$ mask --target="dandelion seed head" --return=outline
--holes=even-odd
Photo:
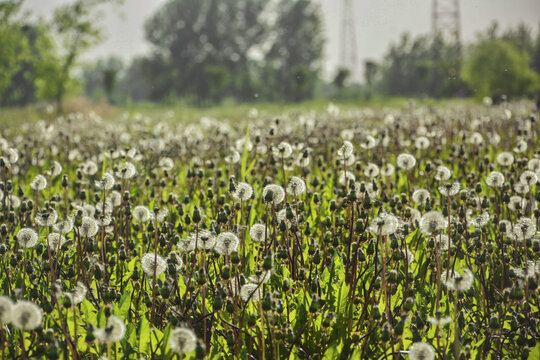
[[[498,188],[502,187],[505,181],[504,175],[501,173],[497,171],[493,171],[487,176],[486,180],[486,184],[491,187],[494,188]]]
[[[251,228],[249,233],[252,240],[253,241],[258,243],[263,242],[264,242],[265,238],[265,234],[267,234],[267,227],[263,224],[254,224]]]
[[[167,263],[158,253],[157,258],[155,253],[147,253],[142,257],[141,261],[141,265],[144,272],[148,277],[153,277],[154,273],[154,268],[155,266],[156,276],[158,276],[166,270]]]
[[[401,154],[397,156],[397,164],[398,168],[405,170],[410,170],[416,165],[416,161],[415,157],[410,154],[404,153]]]
[[[239,241],[238,237],[234,233],[228,232],[223,232],[225,233],[220,233],[217,237],[215,246],[215,250],[221,255],[230,255],[238,249]]]
[[[289,183],[287,187],[287,193],[294,196],[298,196],[302,194],[306,191],[306,186],[304,180],[298,177],[294,176],[289,179]]]
[[[33,190],[37,191],[41,191],[45,189],[47,185],[47,179],[42,175],[37,175],[30,184],[30,186]]]
[[[94,330],[94,335],[96,339],[104,343],[113,343],[118,342],[123,339],[125,334],[126,328],[125,324],[123,320],[117,316],[111,315],[108,319],[105,327]]]
[[[258,284],[249,283],[242,286],[240,292],[240,296],[244,302],[257,302],[260,300],[261,296],[261,289],[259,284]]]
[[[133,218],[140,222],[146,222],[151,219],[152,214],[151,213],[149,209],[146,206],[140,205],[134,208],[132,212]]]
[[[17,239],[20,246],[24,248],[32,248],[36,245],[38,240],[38,236],[37,232],[33,229],[29,228],[23,228],[18,231],[17,235]]]
[[[197,339],[193,331],[189,329],[185,328],[176,328],[171,331],[168,341],[170,347],[172,351],[176,353],[183,354],[189,353],[195,350],[197,343]]]
[[[251,185],[245,182],[239,182],[236,186],[236,187],[235,191],[231,194],[233,198],[237,201],[246,201],[250,199],[252,197],[253,193],[253,189]]]
[[[409,360],[435,360],[435,352],[433,348],[430,344],[423,342],[415,342],[408,348],[408,352]]]
[[[17,328],[26,331],[33,330],[40,326],[42,322],[42,312],[39,306],[32,302],[28,301],[21,300],[16,303],[12,308],[11,315],[11,323]]]
[[[0,325],[2,325],[10,323],[12,318],[14,304],[10,298],[6,296],[0,295]]]
[[[435,234],[448,227],[448,223],[444,216],[439,211],[433,210],[423,215],[420,221],[420,229],[422,233],[426,235],[430,235]]]

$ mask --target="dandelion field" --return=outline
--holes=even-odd
[[[477,105],[345,111],[331,105],[326,111],[289,113],[274,117],[253,113],[238,122],[207,118],[178,122],[171,117],[127,115],[106,121],[95,115],[70,114],[64,117],[4,128],[0,142],[0,267],[0,348],[2,359],[46,358],[51,359],[234,359],[540,359],[539,279],[540,275],[539,194],[537,190],[540,173],[539,125],[531,103],[517,102],[494,106]]]

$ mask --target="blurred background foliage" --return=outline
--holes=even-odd
[[[80,58],[89,48],[99,43],[103,36],[99,20],[103,5],[123,0],[75,0],[58,8],[50,21],[37,20],[20,10],[24,0],[1,0],[0,7],[0,106],[11,107],[52,101],[62,113],[65,96],[83,96],[117,105],[125,105],[139,102],[182,103],[204,106],[226,102],[298,102],[316,97],[334,99],[369,99],[374,96],[395,96],[440,98],[493,96],[501,94],[533,97],[539,92],[540,54],[540,31],[523,24],[503,31],[495,23],[473,42],[458,49],[441,39],[427,35],[412,37],[405,33],[389,47],[382,61],[365,60],[364,65],[364,83],[351,83],[349,69],[339,69],[332,80],[321,79],[321,61],[325,41],[319,8],[311,0],[277,0],[270,12],[267,0],[170,0],[145,22],[146,39],[152,44],[152,51],[127,63],[113,57],[86,63]]]

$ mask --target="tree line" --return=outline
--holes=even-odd
[[[324,43],[323,26],[319,7],[309,0],[169,0],[145,22],[144,30],[146,39],[151,45],[151,51],[126,63],[115,57],[100,59],[91,64],[81,64],[81,55],[104,38],[99,19],[106,4],[119,4],[123,0],[75,0],[56,9],[50,21],[36,20],[21,11],[24,0],[3,0],[0,7],[0,106],[21,106],[40,101],[55,102],[61,112],[65,95],[83,93],[90,98],[101,98],[116,104],[144,101],[155,102],[185,101],[199,105],[218,103],[226,99],[242,102],[263,100],[270,101],[301,101],[320,94],[334,98],[379,95],[445,97],[505,94],[513,96],[529,96],[538,92],[540,67],[540,33],[523,24],[501,31],[495,24],[477,37],[476,41],[463,47],[429,35],[413,37],[404,33],[397,42],[391,45],[381,61],[366,60],[364,64],[364,84],[349,84],[349,69],[339,69],[331,81],[321,81],[321,66]]]

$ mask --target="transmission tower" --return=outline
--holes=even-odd
[[[350,78],[355,82],[359,80],[358,71],[357,46],[356,41],[355,16],[354,5],[353,0],[341,0],[341,25],[342,23],[340,42],[340,67],[350,70]]]
[[[449,44],[456,45],[456,48],[459,48],[461,43],[461,31],[459,3],[459,0],[432,0],[432,31],[434,37],[441,36],[443,40]]]

